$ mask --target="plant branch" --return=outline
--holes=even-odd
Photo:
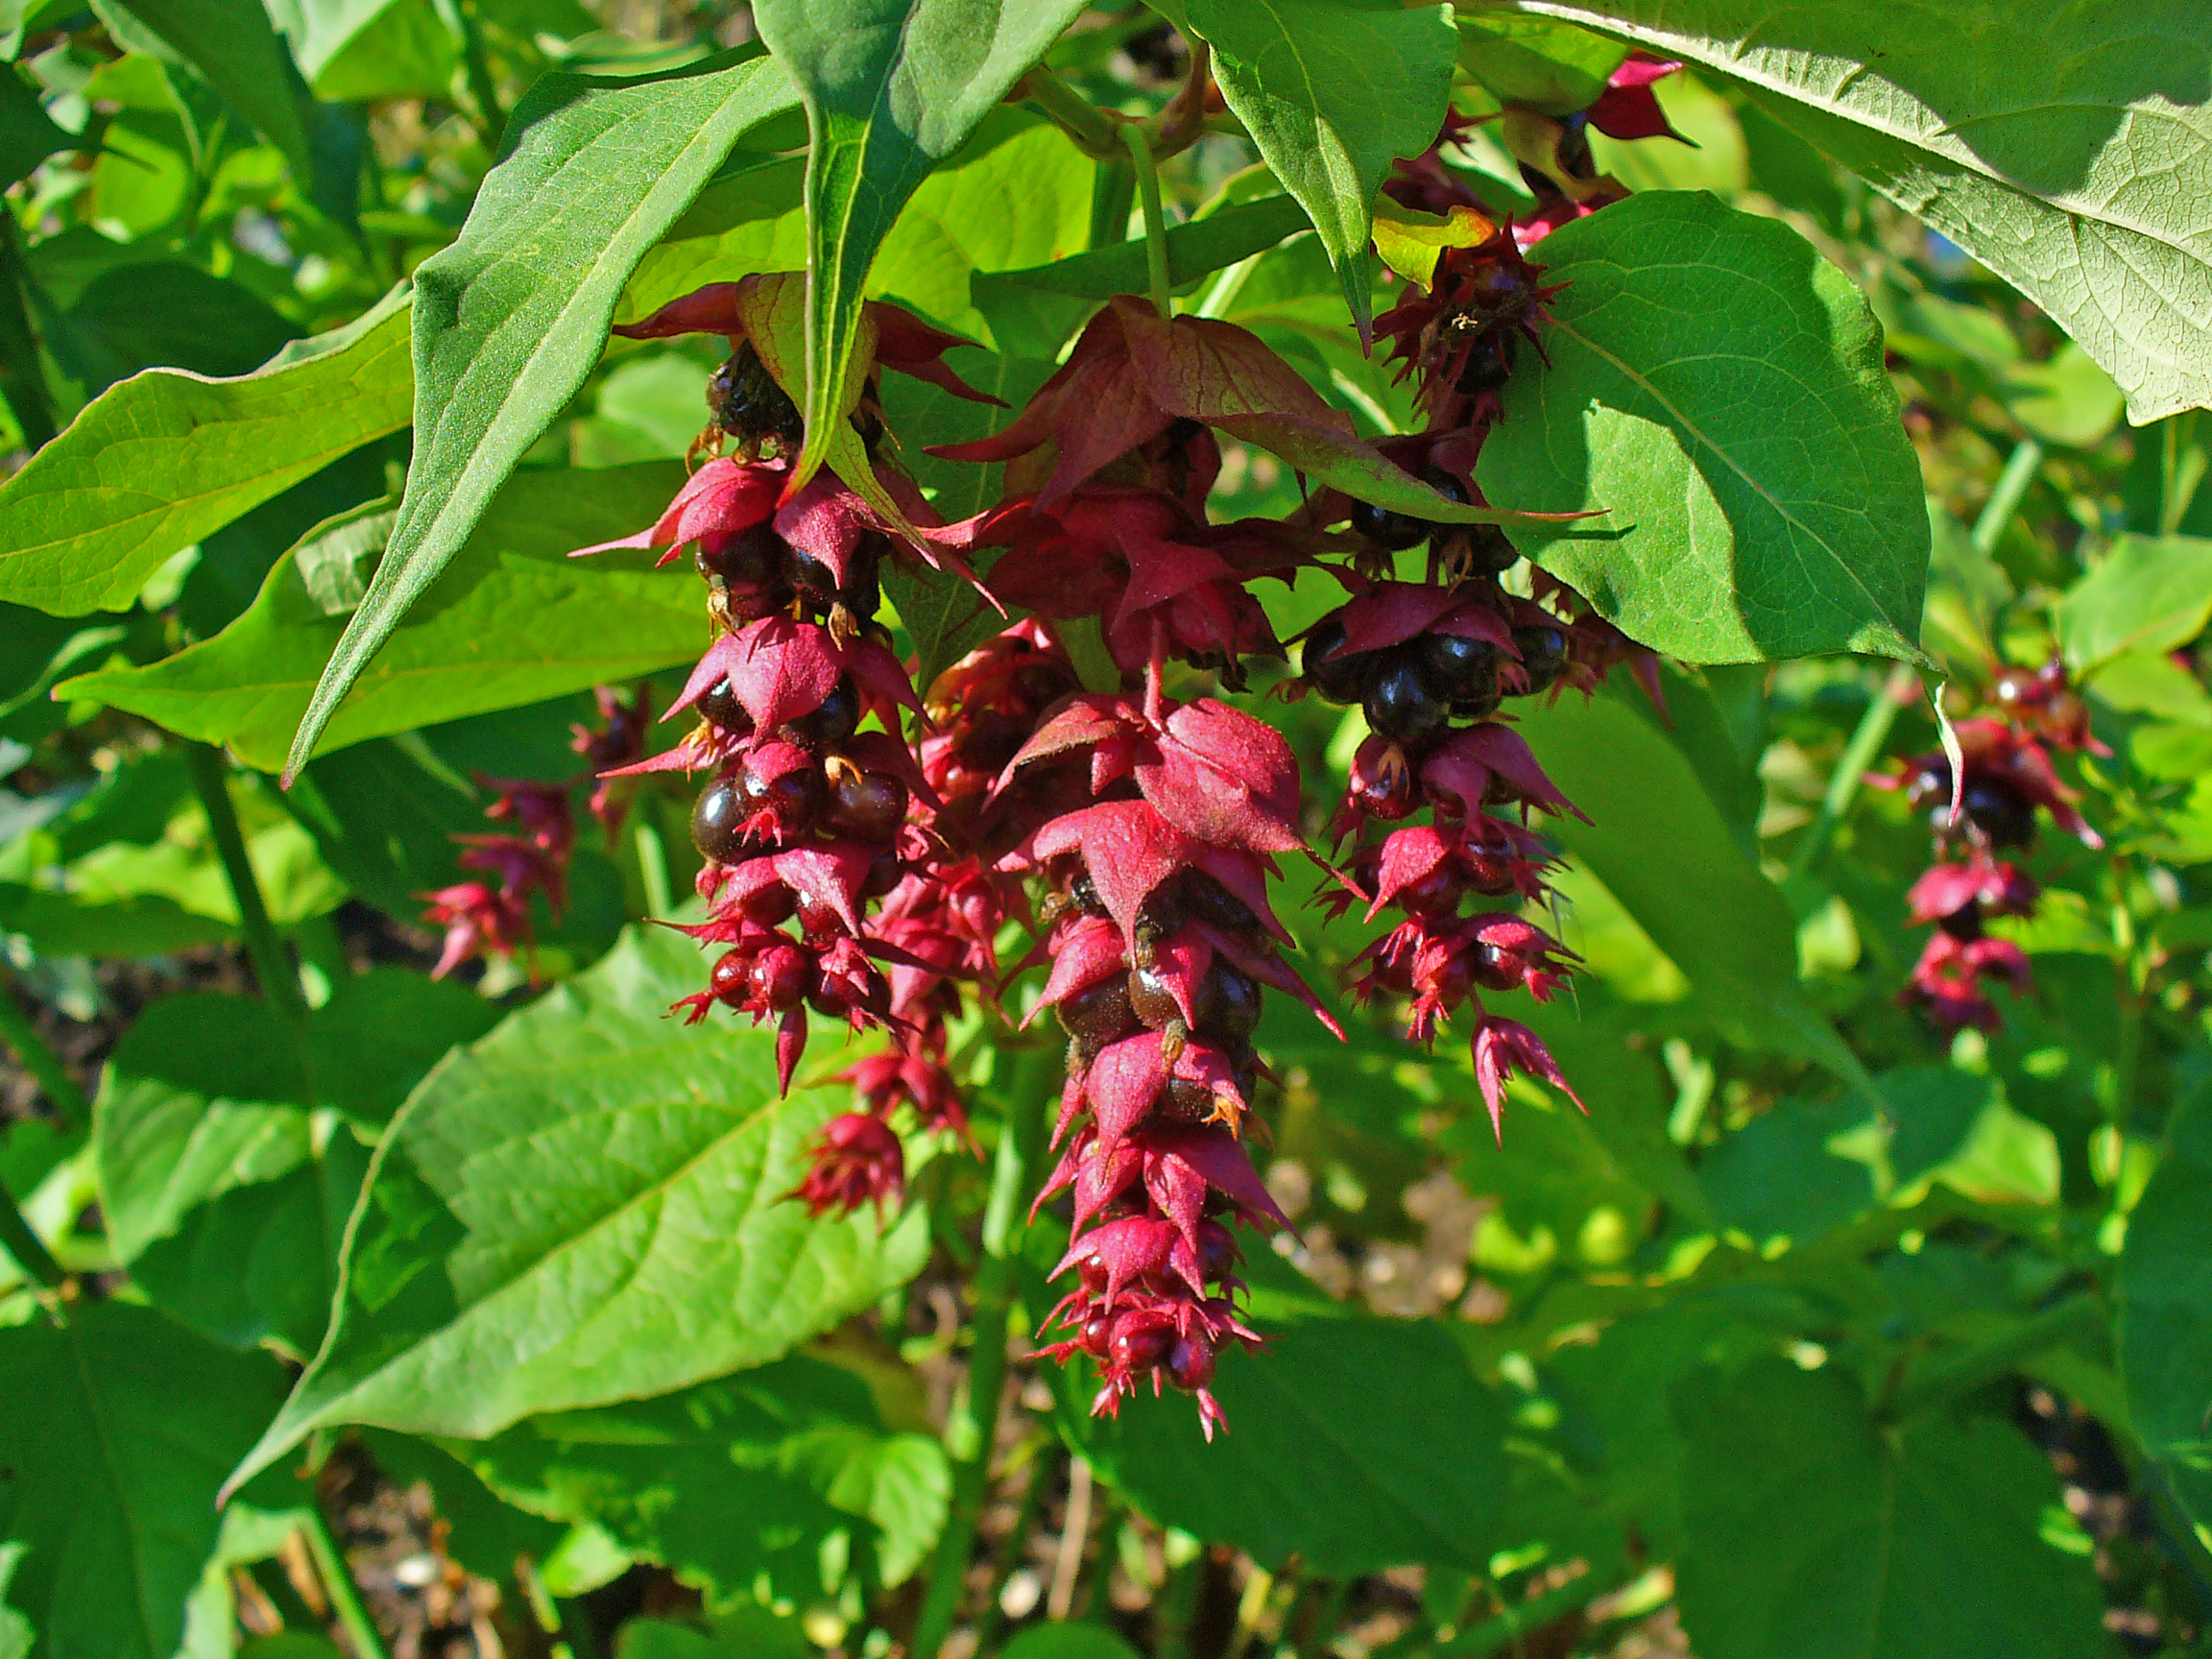
[[[318,1503],[308,1503],[301,1528],[326,1593],[353,1652],[353,1659],[390,1659],[389,1652],[373,1621],[367,1612],[342,1552]]]
[[[1992,554],[1995,546],[2015,515],[2046,454],[2043,445],[2033,438],[2024,439],[2010,454],[1971,531],[1970,540],[1976,551],[1986,557]]]
[[[188,742],[184,745],[193,779],[240,915],[247,950],[265,998],[290,1021],[304,1022],[307,1012],[295,971],[273,923],[249,858],[241,828],[228,791],[225,762],[217,750],[202,743]]]
[[[1122,135],[1134,163],[1144,226],[1148,279],[1152,303],[1163,320],[1171,317],[1171,291],[1168,276],[1165,218],[1155,159],[1148,139],[1140,124],[1123,127]]]
[[[1022,1204],[1043,1142],[1046,1083],[1057,1056],[1050,1048],[1021,1051],[1014,1059],[1006,1113],[982,1227],[984,1260],[975,1281],[975,1308],[965,1408],[956,1407],[947,1423],[946,1437],[954,1454],[950,1501],[910,1650],[915,1659],[935,1659],[957,1617],[988,1484],[999,1402],[1006,1377],[1009,1326],[1019,1269],[1019,1255],[1027,1225]]]
[[[1117,112],[1100,110],[1079,95],[1047,67],[1041,65],[1029,72],[1016,89],[1015,97],[1034,104],[1069,135],[1077,148],[1094,159],[1113,160],[1120,154],[1115,129],[1125,120]]]
[[[60,1288],[65,1276],[63,1270],[30,1225],[12,1194],[0,1186],[0,1245],[29,1277],[49,1290]]]
[[[19,1063],[34,1076],[59,1121],[63,1126],[81,1126],[88,1122],[91,1104],[56,1051],[37,1031],[36,1024],[15,998],[13,976],[0,969],[0,1039],[15,1051]]]
[[[1864,775],[1880,753],[1903,706],[1915,698],[1919,680],[1910,665],[1898,664],[1887,676],[1860,720],[1832,774],[1815,819],[1799,845],[1788,876],[1793,881],[1813,875],[1824,860],[1834,835],[1863,783]]]
[[[1189,148],[1208,131],[1207,107],[1210,84],[1210,46],[1205,40],[1190,37],[1190,66],[1187,80],[1154,122],[1150,136],[1157,158],[1166,159]]]

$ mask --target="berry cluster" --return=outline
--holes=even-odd
[[[600,719],[597,729],[574,724],[571,746],[588,763],[582,777],[550,783],[478,777],[477,783],[494,794],[484,815],[515,827],[509,832],[468,834],[453,837],[464,849],[459,865],[481,876],[420,896],[427,905],[422,921],[445,929],[443,948],[431,976],[442,978],[464,963],[487,952],[506,956],[528,950],[533,939],[531,899],[541,894],[556,918],[565,906],[567,872],[577,834],[570,794],[581,782],[597,779],[588,807],[611,839],[617,831],[628,804],[619,783],[606,775],[642,755],[650,716],[646,690],[641,686],[628,705],[612,686],[594,689]]]
[[[1473,221],[1476,233],[1379,322],[1429,418],[1426,431],[1374,445],[1246,330],[1120,296],[1096,313],[1062,366],[999,434],[930,453],[1006,467],[1003,499],[967,521],[946,525],[879,449],[875,371],[892,367],[973,397],[938,360],[949,340],[887,305],[872,307],[876,362],[829,468],[793,489],[804,432],[786,383],[793,354],[755,340],[798,278],[762,276],[688,295],[625,333],[726,333],[733,352],[709,385],[709,458],[652,529],[616,545],[692,549],[718,634],[675,706],[700,723],[669,755],[633,769],[709,770],[692,818],[709,920],[687,930],[719,950],[707,988],[680,1003],[697,1020],[717,1004],[779,1024],[779,1063],[787,1088],[812,1013],[886,1032],[885,1046],[847,1070],[862,1107],[830,1122],[797,1196],[818,1212],[898,1198],[904,1164],[889,1117],[906,1106],[926,1125],[963,1130],[948,1034],[968,995],[1004,996],[997,949],[1009,924],[1026,925],[1048,976],[1030,1018],[1049,1006],[1069,1038],[1051,1171],[1037,1203],[1068,1193],[1073,1232],[1048,1354],[1095,1363],[1101,1414],[1146,1382],[1194,1394],[1208,1434],[1222,1418],[1210,1387],[1223,1348],[1259,1341],[1238,1316],[1235,1224],[1285,1225],[1246,1152],[1245,1124],[1262,1067],[1253,1042],[1270,988],[1334,1022],[1286,962],[1266,886],[1291,853],[1327,870],[1333,902],[1404,917],[1365,951],[1358,995],[1406,998],[1411,1036],[1427,1042],[1453,1010],[1472,1003],[1475,1071],[1495,1121],[1513,1072],[1566,1084],[1535,1034],[1482,1008],[1477,992],[1552,995],[1572,958],[1520,910],[1548,898],[1549,854],[1527,814],[1573,812],[1503,712],[1507,700],[1596,684],[1624,660],[1657,691],[1651,661],[1540,571],[1507,589],[1518,554],[1494,524],[1429,522],[1323,488],[1286,520],[1210,521],[1222,434],[1347,480],[1403,470],[1441,511],[1484,507],[1472,469],[1523,344],[1533,347],[1550,295],[1522,252],[1542,231]],[[1169,670],[1202,671],[1235,692],[1253,660],[1288,656],[1252,587],[1319,565],[1350,598],[1308,636],[1294,686],[1361,707],[1370,724],[1336,827],[1339,845],[1376,822],[1399,826],[1334,869],[1306,842],[1296,757],[1273,727],[1213,697],[1169,695]],[[892,561],[920,561],[968,580],[1015,622],[940,674],[921,699],[878,620],[879,575]],[[1432,154],[1404,175],[1466,198]],[[1426,541],[1422,579],[1403,580],[1396,561]]]
[[[1869,778],[1877,786],[1903,789],[1911,806],[1927,811],[1938,860],[1917,879],[1908,896],[1912,922],[1935,927],[1898,1000],[1921,1008],[1945,1035],[1968,1026],[1994,1031],[2003,1022],[1984,982],[2004,983],[2019,996],[2032,987],[2031,968],[2019,946],[1984,931],[1989,919],[2032,915],[2040,891],[2035,881],[2002,854],[2028,851],[2036,836],[2038,807],[2091,848],[2103,845],[2075,805],[2079,798],[2056,774],[2053,751],[2107,752],[2089,734],[2086,707],[2069,685],[2062,662],[2055,658],[2038,670],[2004,668],[1993,683],[1995,713],[1959,722],[1960,770],[1939,751],[1904,761],[1895,775]]]

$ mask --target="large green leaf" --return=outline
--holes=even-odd
[[[1213,48],[1213,69],[1226,103],[1243,123],[1266,162],[1306,210],[1329,254],[1363,339],[1370,321],[1369,228],[1371,205],[1393,158],[1419,155],[1432,143],[1447,112],[1457,41],[1450,8],[1319,0],[1187,0],[1188,22]]]
[[[79,1302],[62,1328],[38,1321],[0,1331],[0,1537],[29,1543],[8,1586],[9,1603],[28,1617],[38,1637],[37,1652],[58,1659],[172,1659],[183,1632],[186,1602],[219,1536],[216,1490],[228,1467],[250,1444],[280,1396],[281,1375],[272,1357],[234,1354],[204,1342],[148,1309],[115,1302]]]
[[[700,1029],[666,1018],[669,1002],[703,983],[705,962],[682,935],[658,928],[629,935],[606,959],[440,1065],[391,1123],[349,1229],[336,1318],[320,1353],[236,1479],[266,1466],[320,1426],[352,1423],[459,1436],[487,1436],[525,1416],[657,1393],[771,1360],[918,1271],[928,1249],[927,1216],[918,1206],[886,1232],[872,1214],[817,1221],[785,1197],[806,1171],[805,1144],[839,1101],[818,1094],[777,1098],[772,1036],[719,1015]]]
[[[2212,1180],[2212,1090],[2200,1087],[2173,1114],[2165,1157],[2130,1217],[2121,1266],[2120,1345],[2134,1430],[2148,1451],[2158,1459],[2200,1529],[2212,1528],[2212,1208],[2204,1200]]]
[[[656,1399],[525,1420],[481,1445],[453,1445],[453,1450],[502,1498],[535,1514],[600,1527],[629,1552],[663,1563],[691,1582],[706,1581],[725,1599],[749,1595],[764,1575],[778,1596],[804,1599],[823,1593],[823,1550],[829,1534],[860,1532],[875,1552],[878,1581],[897,1584],[913,1571],[942,1527],[950,1476],[940,1442],[920,1434],[886,1434],[869,1388],[858,1377],[818,1358],[795,1357]]]
[[[2179,535],[2156,539],[2128,535],[2118,538],[2106,557],[2063,595],[2056,609],[2056,625],[2068,664],[2079,672],[2092,669],[2127,652],[2162,653],[2192,641],[2212,618],[2212,540]]]
[[[1808,1373],[1772,1357],[1753,1362],[1729,1387],[1715,1387],[1712,1372],[1685,1382],[1675,1397],[1689,1435],[1683,1546],[1677,1572],[1683,1625],[1701,1659],[2072,1659],[2101,1650],[2103,1599],[2090,1563],[2040,1538],[2041,1512],[2059,1499],[2058,1483],[2043,1456],[2000,1417],[1919,1421],[1887,1431],[1869,1419],[1855,1381],[1833,1366]]]
[[[373,1133],[449,1046],[481,1036],[496,1022],[496,1009],[465,987],[389,968],[344,982],[300,1031],[264,1003],[212,993],[167,998],[141,1014],[118,1045],[95,1104],[94,1134],[104,1218],[118,1255],[156,1304],[192,1327],[233,1347],[274,1336],[302,1358],[313,1353],[328,1317],[341,1235],[368,1165],[368,1148],[349,1125]]]
[[[308,188],[315,171],[296,89],[298,83],[282,43],[258,0],[114,0],[119,6],[201,74],[260,134],[283,153],[302,191]]]
[[[851,399],[848,385],[859,334],[867,276],[902,210],[933,167],[954,154],[1083,9],[1084,0],[1001,0],[982,8],[969,0],[757,0],[753,17],[762,38],[799,84],[811,139],[806,166],[805,445],[797,472],[802,479],[820,465]]]
[[[922,182],[891,227],[863,285],[866,297],[893,300],[950,331],[995,345],[991,312],[971,298],[971,278],[980,273],[1060,264],[1083,248],[1089,232],[1095,168],[1056,127],[1025,109],[1002,107],[989,114],[964,147]],[[624,294],[620,318],[630,322],[709,281],[730,280],[752,273],[804,268],[807,246],[803,194],[805,160],[795,157],[754,167],[710,186],[639,266]]]
[[[1710,1011],[1755,1046],[1774,1046],[1815,1062],[1879,1105],[1867,1073],[1797,982],[1796,926],[1785,898],[1743,852],[1725,817],[1687,758],[1648,713],[1628,701],[1643,695],[1615,684],[1585,704],[1572,698],[1541,707],[1534,698],[1522,705],[1522,732],[1552,779],[1594,823],[1562,816],[1547,820],[1547,830],[1590,869],[1663,951],[1699,989]]]
[[[1194,1403],[1171,1391],[1159,1401],[1145,1391],[1123,1403],[1118,1418],[1090,1428],[1085,1451],[1157,1520],[1210,1539],[1235,1543],[1273,1569],[1295,1553],[1316,1574],[1339,1578],[1418,1561],[1480,1572],[1491,1548],[1503,1477],[1503,1414],[1452,1340],[1435,1325],[1323,1314],[1266,1328],[1267,1347],[1257,1357],[1237,1349],[1223,1356],[1214,1390],[1231,1428],[1209,1446],[1201,1436]]]
[[[403,291],[342,329],[289,346],[252,374],[223,381],[163,369],[143,373],[109,388],[0,489],[0,597],[63,615],[130,608],[152,571],[169,558],[347,453],[407,423],[411,379],[407,361],[408,313]]]
[[[1526,362],[1504,391],[1504,417],[1483,445],[1478,477],[1490,500],[1526,511],[1607,510],[1608,517],[1575,525],[1512,525],[1514,542],[1585,594],[1605,617],[1652,649],[1694,662],[1751,661],[1853,649],[1915,660],[1930,536],[1919,471],[1883,360],[1880,331],[1858,289],[1787,225],[1734,210],[1705,193],[1649,191],[1562,228],[1541,244],[1545,282],[1564,282],[1542,336],[1549,363]]]
[[[685,570],[654,572],[654,554],[620,551],[571,561],[575,546],[620,537],[655,520],[683,479],[677,464],[656,462],[602,470],[530,470],[512,478],[476,525],[438,590],[437,601],[409,614],[323,733],[320,750],[637,677],[696,657],[706,638],[697,583]],[[273,771],[281,763],[326,659],[347,625],[346,550],[319,532],[277,564],[250,610],[217,637],[150,665],[106,669],[65,684],[63,695],[130,709],[181,734],[229,746],[249,765]]]
[[[1143,292],[1147,282],[1147,250],[1142,240],[1129,240],[1046,265],[999,272],[978,271],[970,281],[974,303],[990,321],[992,338],[1003,349],[1051,357],[1101,301],[1116,295]],[[1165,238],[1170,288],[1180,290],[1210,274],[1273,247],[1306,227],[1304,212],[1293,197],[1280,195],[1228,206],[1198,220],[1169,228]]]
[[[2212,52],[2212,12],[2195,0],[2024,9],[2006,0],[1914,0],[1872,6],[1842,0],[1515,0],[1516,8],[1616,32],[1664,57],[1688,59],[1745,82],[1767,110],[2010,281],[2051,315],[2125,388],[2135,422],[2212,402],[2212,361],[2201,348],[2212,309],[2212,107],[2200,70]]]
[[[459,238],[415,272],[415,449],[400,513],[373,582],[324,671],[291,748],[288,771],[302,766],[346,694],[407,611],[453,559],[517,464],[583,384],[601,352],[616,300],[639,259],[688,205],[743,132],[790,107],[794,93],[775,64],[758,57],[732,65],[727,60],[634,82],[557,74],[543,77],[510,117],[504,156],[486,179]]]

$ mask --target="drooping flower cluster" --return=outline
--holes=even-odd
[[[443,977],[477,955],[526,953],[533,940],[532,899],[541,894],[557,918],[565,906],[567,873],[577,835],[571,790],[609,769],[632,763],[643,751],[649,709],[645,687],[627,705],[613,687],[599,686],[594,691],[600,717],[597,728],[575,724],[571,747],[587,760],[583,776],[554,782],[479,778],[476,782],[494,795],[484,815],[514,828],[506,832],[463,834],[453,838],[465,848],[458,863],[476,876],[420,897],[427,903],[422,921],[445,929],[443,948],[431,976]],[[595,783],[588,807],[612,838],[617,830],[627,803],[603,778]]]
[[[682,929],[717,951],[706,987],[677,1003],[695,1023],[718,1005],[776,1025],[779,1082],[787,1090],[806,1046],[810,1016],[894,1033],[894,1050],[851,1071],[863,1109],[831,1120],[815,1145],[815,1167],[795,1194],[817,1213],[898,1201],[904,1187],[903,1148],[886,1119],[902,1103],[915,1107],[926,1126],[961,1128],[964,1120],[943,1066],[944,981],[980,966],[950,920],[941,848],[911,816],[938,805],[902,733],[902,710],[920,711],[911,679],[877,616],[885,562],[921,555],[878,478],[875,505],[827,468],[796,492],[789,489],[803,424],[745,331],[778,298],[759,277],[689,295],[630,331],[650,335],[708,330],[729,336],[733,354],[709,382],[708,447],[733,440],[739,455],[707,460],[651,529],[608,546],[690,548],[716,635],[668,713],[694,715],[698,724],[669,754],[629,769],[710,772],[690,817],[708,919]],[[950,339],[880,305],[871,310],[882,360],[971,396],[936,360]]]
[[[1572,957],[1522,910],[1545,899],[1549,855],[1527,814],[1573,810],[1500,711],[1502,698],[1595,684],[1633,647],[1540,573],[1510,593],[1499,579],[1518,555],[1496,526],[1409,518],[1358,497],[1482,509],[1472,468],[1521,344],[1534,346],[1549,296],[1514,236],[1484,225],[1379,324],[1417,386],[1430,429],[1375,445],[1248,331],[1121,296],[1097,312],[1060,369],[999,434],[929,453],[1006,467],[1003,498],[966,521],[944,525],[889,458],[871,377],[824,470],[794,493],[792,463],[805,437],[787,393],[795,355],[767,324],[796,279],[757,277],[685,298],[629,332],[729,333],[733,354],[709,387],[709,459],[654,528],[624,544],[693,549],[719,634],[675,706],[702,722],[660,765],[714,772],[693,816],[710,918],[688,930],[722,952],[690,1017],[718,1002],[779,1024],[779,1060],[787,1085],[813,1012],[883,1031],[882,1047],[847,1070],[864,1107],[831,1121],[798,1196],[818,1212],[898,1198],[904,1169],[891,1113],[964,1129],[949,1036],[970,995],[1004,996],[998,946],[1010,923],[1031,927],[1049,1006],[1070,1042],[1045,1201],[1066,1193],[1074,1216],[1048,1355],[1095,1362],[1101,1414],[1146,1382],[1193,1393],[1209,1435],[1221,1418],[1210,1387],[1223,1348],[1259,1341],[1238,1316],[1235,1224],[1285,1225],[1246,1151],[1264,992],[1286,991],[1335,1026],[1280,952],[1287,939],[1266,891],[1286,854],[1313,858],[1300,826],[1300,776],[1288,743],[1266,723],[1211,697],[1167,695],[1171,663],[1242,690],[1251,660],[1287,655],[1252,588],[1322,564],[1351,596],[1305,643],[1305,684],[1363,708],[1374,733],[1358,757],[1338,836],[1429,810],[1326,875],[1342,892],[1405,917],[1366,951],[1359,993],[1405,996],[1417,1039],[1472,1001],[1475,1070],[1495,1119],[1511,1073],[1565,1082],[1534,1033],[1481,1007],[1478,990],[1552,995]],[[885,562],[920,558],[1022,618],[941,672],[921,700],[875,617]],[[1321,486],[1286,520],[1209,521],[1223,436],[1266,448]],[[877,306],[876,361],[966,393],[938,361],[947,338]],[[1400,581],[1396,554],[1429,541],[1424,579]]]
[[[1869,777],[1877,786],[1904,790],[1910,805],[1928,811],[1937,860],[1909,890],[1911,921],[1935,927],[1898,1000],[1921,1008],[1945,1036],[1969,1026],[1993,1032],[2003,1020],[1985,986],[2002,983],[2018,996],[2031,990],[2033,975],[2018,945],[1984,931],[1989,919],[2032,915],[2041,890],[2009,857],[2032,847],[2038,807],[2091,848],[2103,843],[2077,808],[2078,795],[2058,779],[2052,757],[2054,750],[2105,752],[2089,733],[2085,705],[2069,686],[2062,662],[2055,658],[2038,670],[2006,668],[1996,677],[1994,714],[1960,721],[1956,728],[1963,766],[1957,772],[1941,751],[1905,760],[1894,775]]]
[[[1102,1375],[1094,1410],[1110,1413],[1142,1378],[1194,1393],[1208,1435],[1220,1416],[1209,1387],[1223,1345],[1258,1340],[1236,1317],[1236,1245],[1218,1216],[1276,1227],[1285,1221],[1255,1172],[1240,1138],[1260,1064],[1251,1043],[1267,985],[1286,991],[1329,1018],[1275,951],[1287,937],[1269,907],[1265,887],[1275,854],[1300,850],[1298,767],[1286,740],[1265,723],[1209,698],[1180,706],[1163,696],[1155,665],[1142,699],[1092,693],[1068,701],[1007,768],[1010,785],[1036,769],[1078,779],[1091,800],[1052,816],[1000,863],[1006,869],[1043,872],[1053,891],[1046,950],[1053,967],[1041,1002],[1054,1008],[1069,1036],[1067,1076],[1053,1142],[1066,1148],[1039,1201],[1071,1190],[1074,1238],[1057,1272],[1075,1269],[1078,1281],[1052,1314],[1069,1335],[1046,1352],[1090,1354]]]

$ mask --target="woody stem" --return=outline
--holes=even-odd
[[[1157,312],[1164,320],[1172,314],[1165,222],[1156,163],[1149,140],[1140,124],[1131,124],[1122,128],[1122,136],[1134,163],[1143,219],[1150,297]]]

